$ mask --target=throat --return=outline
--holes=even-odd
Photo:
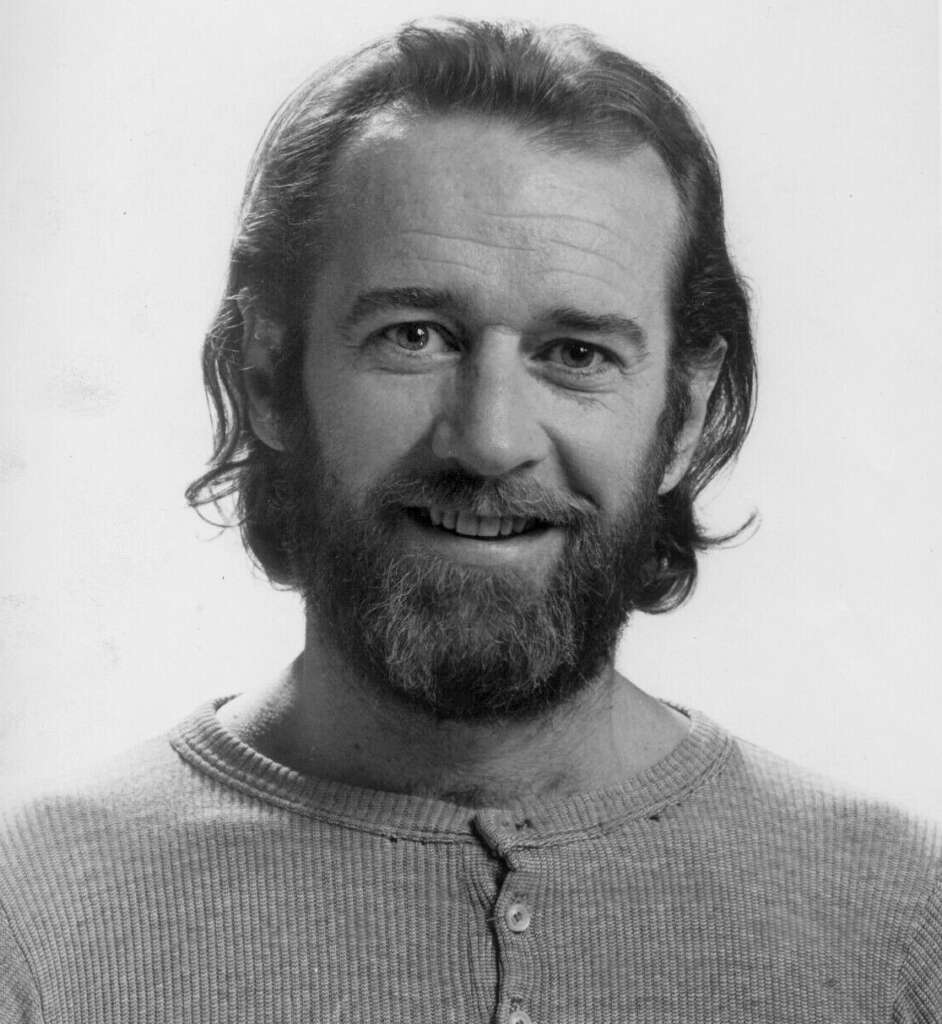
[[[621,785],[671,752],[685,737],[691,723],[686,717],[640,691],[617,673],[607,673],[573,703],[528,723],[493,723],[487,726],[433,721],[429,716],[392,704],[383,706],[335,666],[315,662],[308,651],[307,673],[301,659],[273,685],[227,702],[217,713],[223,727],[260,753],[302,774],[361,788],[419,796],[468,807],[504,807],[529,800],[556,800]]]

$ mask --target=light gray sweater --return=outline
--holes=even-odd
[[[165,738],[137,749],[79,788],[19,805],[5,814],[0,839],[0,1022],[267,1022],[316,1024],[414,1022],[729,1024],[942,1022],[942,849],[937,832],[897,811],[860,800],[732,737],[695,712],[690,735],[671,755],[621,788],[561,800],[480,811],[415,797],[362,790],[305,778],[260,756],[225,731],[207,705]]]

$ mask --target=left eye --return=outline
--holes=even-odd
[[[592,344],[578,341],[563,341],[552,346],[549,350],[550,358],[568,369],[585,372],[600,369],[608,360],[604,352]]]
[[[424,352],[429,350],[442,351],[451,347],[447,333],[444,329],[434,324],[425,322],[407,322],[388,327],[380,332],[380,337],[392,343],[402,350],[412,353]]]

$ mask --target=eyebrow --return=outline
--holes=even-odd
[[[405,287],[401,288],[379,288],[360,293],[355,299],[349,312],[344,318],[341,325],[343,329],[348,329],[372,314],[388,310],[409,308],[425,310],[433,312],[463,312],[466,305],[452,292],[446,289],[432,289],[417,287]]]
[[[417,309],[443,313],[467,313],[467,303],[449,289],[433,289],[417,287],[371,289],[358,295],[340,325],[347,330],[374,313],[397,309]],[[568,305],[550,310],[539,319],[558,329],[594,334],[620,336],[643,351],[647,348],[645,331],[634,319],[617,314],[594,314]]]
[[[617,314],[593,314],[569,306],[557,308],[549,312],[546,320],[563,329],[589,333],[620,336],[642,350],[646,350],[646,335],[644,329],[633,319]]]

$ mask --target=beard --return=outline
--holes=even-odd
[[[479,478],[457,470],[418,474],[396,469],[361,499],[345,493],[341,477],[325,459],[308,423],[296,433],[275,492],[293,578],[321,635],[363,681],[384,695],[443,720],[468,722],[519,721],[536,718],[570,700],[598,679],[610,662],[640,586],[656,565],[655,540],[659,532],[658,491],[672,446],[662,418],[657,434],[617,517],[604,517],[593,503],[574,494],[555,491],[524,477]],[[480,516],[521,517],[564,531],[564,549],[550,570],[537,574],[516,568],[469,566],[404,541],[402,518],[431,507],[464,509]]]

